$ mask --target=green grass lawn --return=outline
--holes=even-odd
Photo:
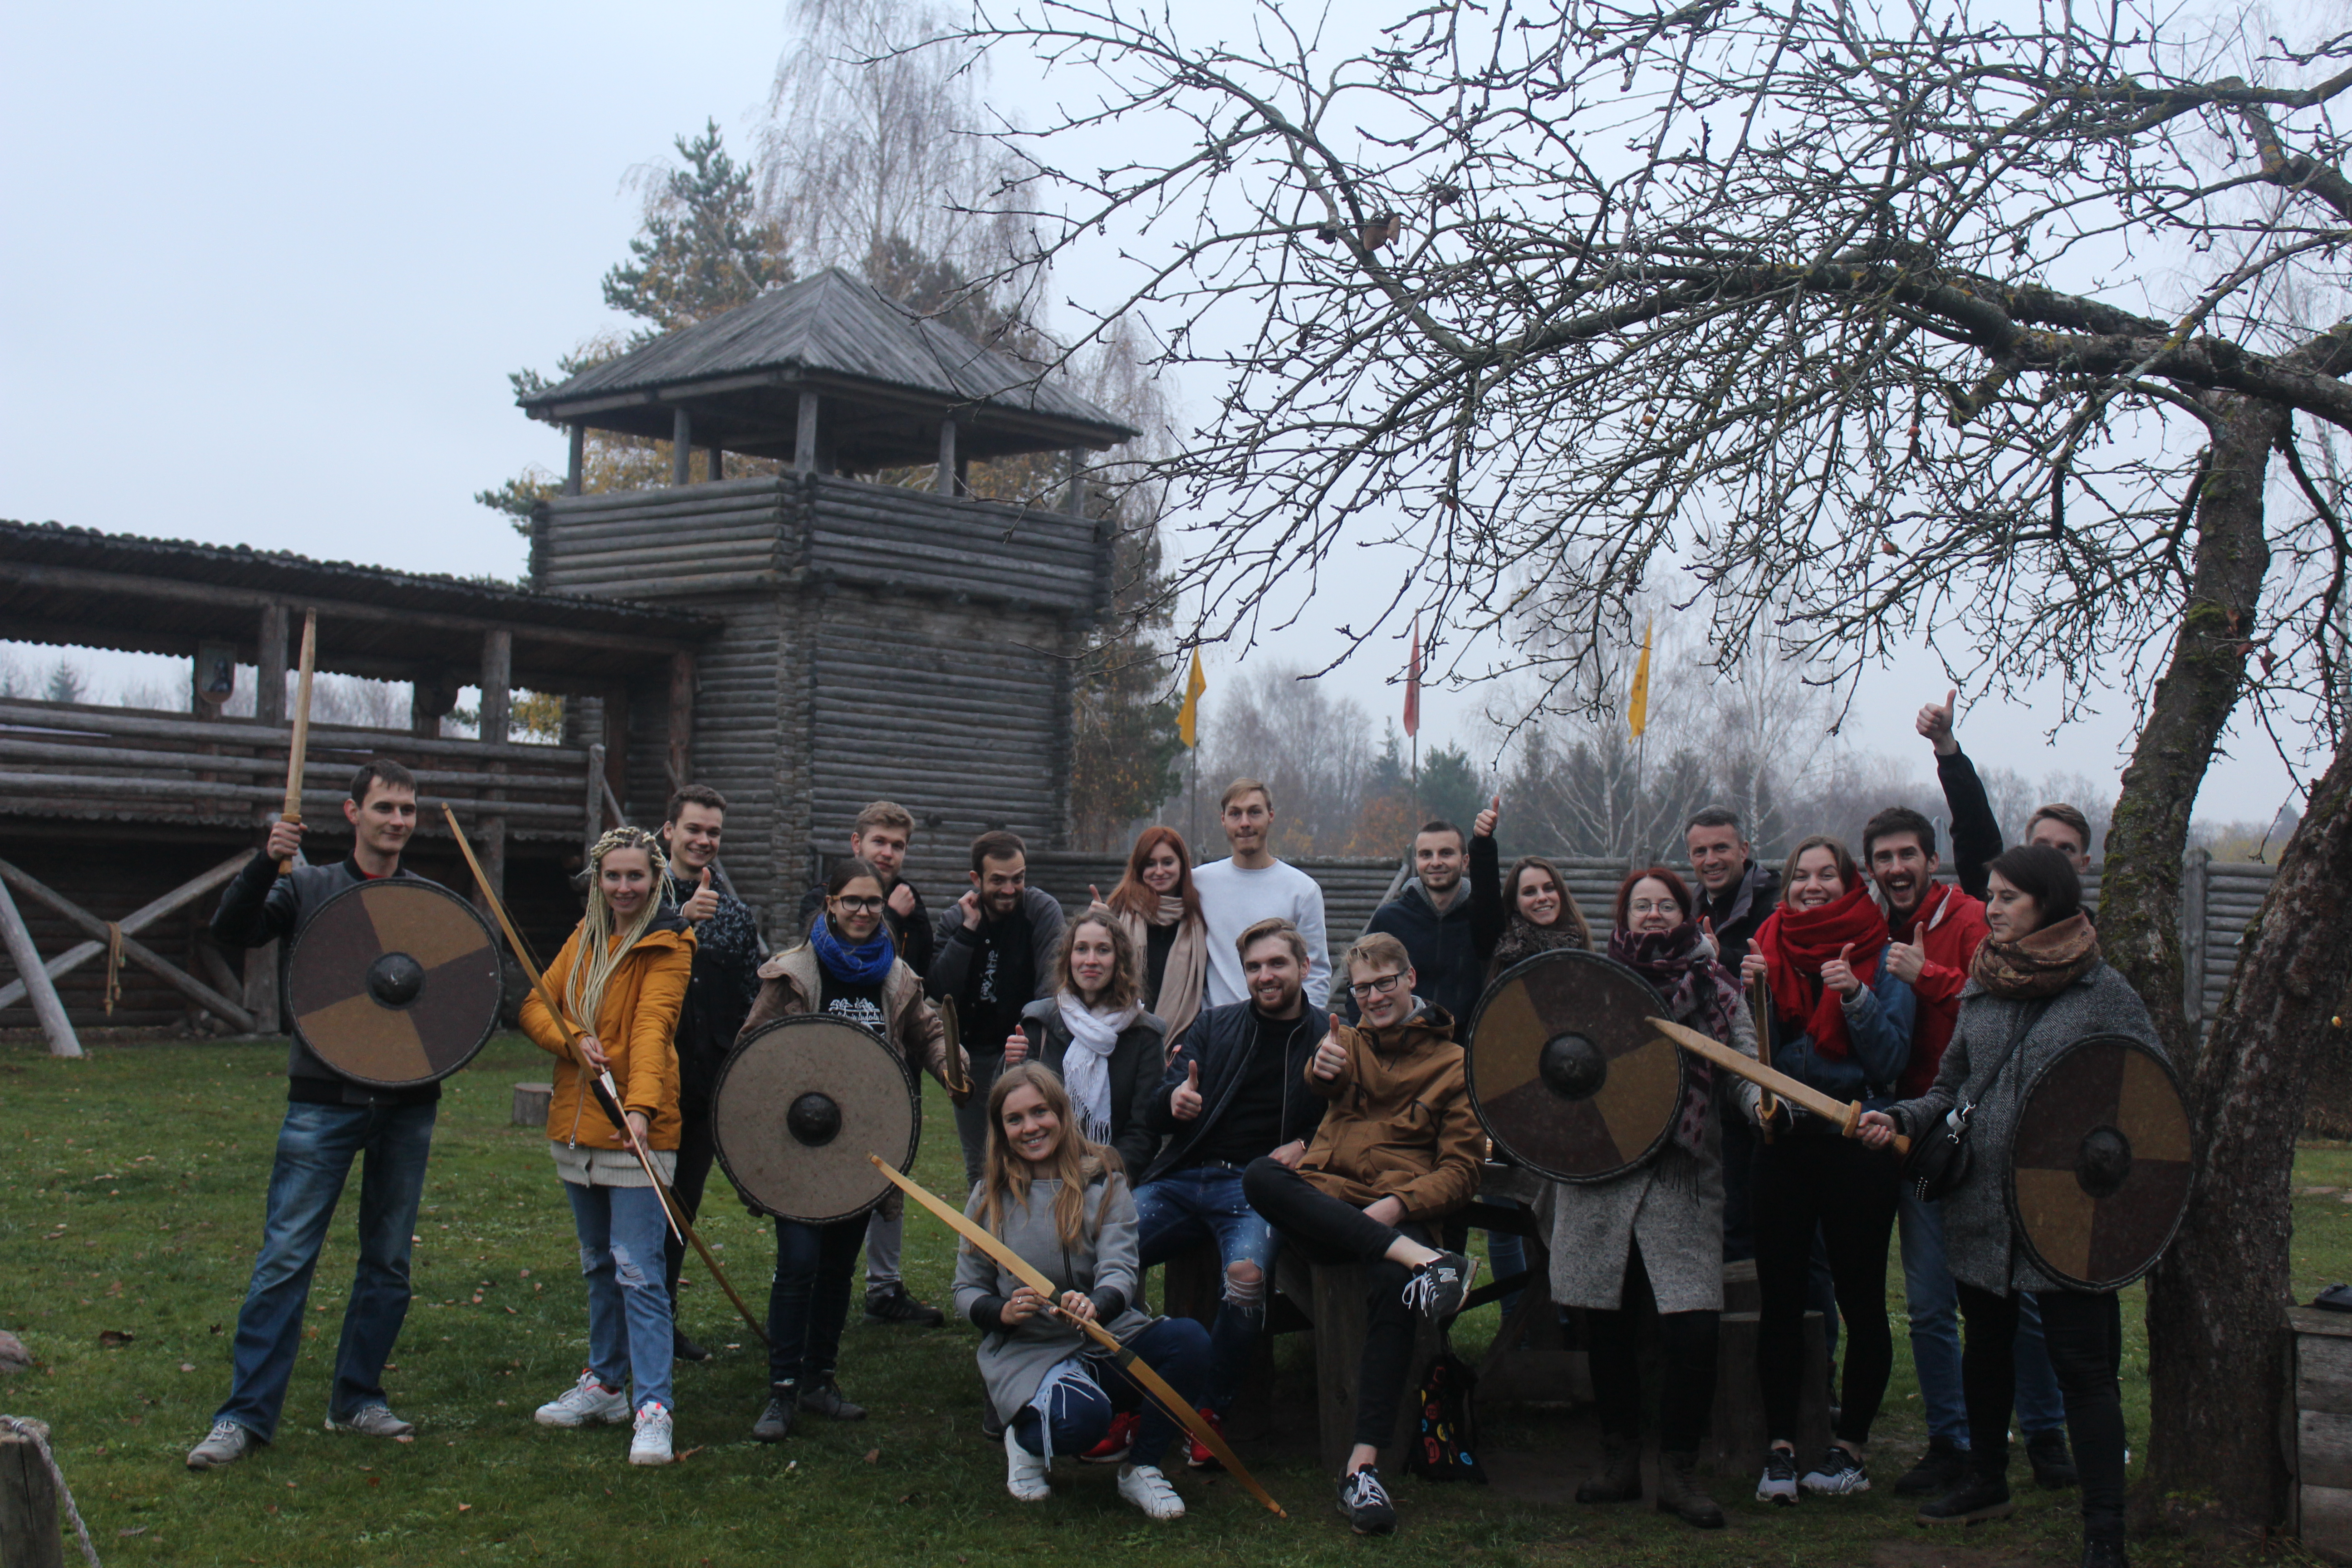
[[[865,1423],[808,1427],[776,1447],[747,1437],[766,1388],[760,1347],[691,1261],[681,1316],[698,1338],[741,1347],[677,1373],[677,1447],[688,1457],[665,1470],[631,1469],[624,1428],[566,1432],[538,1428],[530,1411],[572,1383],[584,1357],[585,1314],[569,1217],[538,1130],[509,1125],[511,1082],[547,1077],[548,1059],[517,1037],[501,1037],[446,1089],[415,1255],[416,1299],[387,1381],[395,1408],[421,1427],[409,1445],[327,1435],[320,1428],[329,1367],[352,1265],[350,1213],[340,1215],[311,1297],[311,1330],[276,1445],[226,1470],[195,1476],[181,1463],[226,1391],[230,1335],[253,1258],[283,1092],[283,1045],[250,1043],[107,1047],[82,1063],[0,1050],[0,1325],[21,1335],[39,1364],[0,1384],[0,1410],[51,1422],[62,1468],[108,1563],[373,1564],[524,1561],[594,1564],[1101,1563],[1111,1554],[1300,1566],[1397,1553],[1461,1564],[1980,1564],[2074,1561],[2074,1495],[2021,1491],[2018,1520],[1955,1536],[1919,1531],[1890,1488],[1922,1440],[1895,1273],[1890,1282],[1899,1357],[1864,1498],[1777,1512],[1750,1501],[1745,1479],[1717,1479],[1732,1527],[1706,1536],[1637,1507],[1597,1510],[1568,1502],[1590,1437],[1580,1417],[1508,1412],[1490,1418],[1485,1442],[1504,1483],[1485,1489],[1397,1480],[1404,1532],[1392,1542],[1348,1534],[1307,1444],[1296,1438],[1243,1452],[1292,1517],[1276,1521],[1224,1479],[1179,1475],[1190,1517],[1153,1527],[1116,1499],[1111,1471],[1061,1465],[1050,1503],[1019,1506],[1003,1492],[1002,1450],[980,1443],[972,1331],[864,1328],[853,1315],[841,1362],[844,1388],[874,1412]],[[2352,1273],[2352,1206],[2330,1192],[2297,1201],[2296,1294]],[[772,1241],[717,1180],[702,1227],[756,1309],[763,1305]],[[952,1264],[946,1230],[919,1214],[908,1218],[908,1275],[917,1294],[945,1303]],[[937,1089],[918,1174],[937,1192],[953,1191],[961,1163]],[[1312,1405],[1305,1343],[1292,1335],[1278,1349],[1277,1408]],[[2303,1183],[2352,1187],[2352,1150],[2307,1151]],[[2124,1370],[2132,1431],[2145,1437],[2145,1352],[2136,1347]],[[1460,1325],[1455,1346],[1475,1360],[1494,1331],[1492,1308]],[[2142,1563],[2181,1562],[2184,1548],[2158,1541],[2136,1548]]]

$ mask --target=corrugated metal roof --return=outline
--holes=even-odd
[[[782,371],[866,382],[936,397],[945,406],[971,405],[1092,426],[1113,442],[1139,434],[1093,402],[933,321],[912,315],[839,268],[829,269],[769,291],[750,304],[681,330],[520,402],[535,414],[605,396],[687,386],[719,378]]]

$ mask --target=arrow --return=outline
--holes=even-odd
[[[1250,1494],[1282,1519],[1288,1516],[1247,1470],[1222,1436],[1150,1367],[1100,1324],[1049,1309],[1113,1353],[1113,1361],[1191,1435],[1208,1447]],[[999,1238],[877,1156],[869,1152],[869,1159],[888,1179],[1050,1304],[1058,1296],[1049,1279]]]

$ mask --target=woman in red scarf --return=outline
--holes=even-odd
[[[1835,1497],[1869,1489],[1864,1450],[1891,1370],[1894,1344],[1884,1301],[1887,1253],[1900,1194],[1899,1166],[1892,1154],[1845,1138],[1840,1127],[1782,1105],[1756,1152],[1752,1181],[1752,1219],[1761,1310],[1758,1361],[1771,1450],[1757,1492],[1759,1500],[1793,1505],[1799,1489]],[[1833,837],[1816,836],[1801,842],[1784,870],[1782,902],[1759,928],[1741,965],[1744,979],[1764,978],[1772,998],[1771,1065],[1833,1098],[1875,1109],[1891,1103],[1909,1056],[1916,999],[1885,963],[1889,930],[1846,847]],[[1822,1240],[1847,1337],[1839,1415],[1828,1453],[1801,1478],[1794,1446],[1801,1372],[1806,1289],[1815,1235]]]

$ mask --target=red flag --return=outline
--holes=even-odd
[[[1411,658],[1405,692],[1402,727],[1408,737],[1417,736],[1420,714],[1420,691],[1422,670],[1422,655],[1417,616],[1413,624]]]

